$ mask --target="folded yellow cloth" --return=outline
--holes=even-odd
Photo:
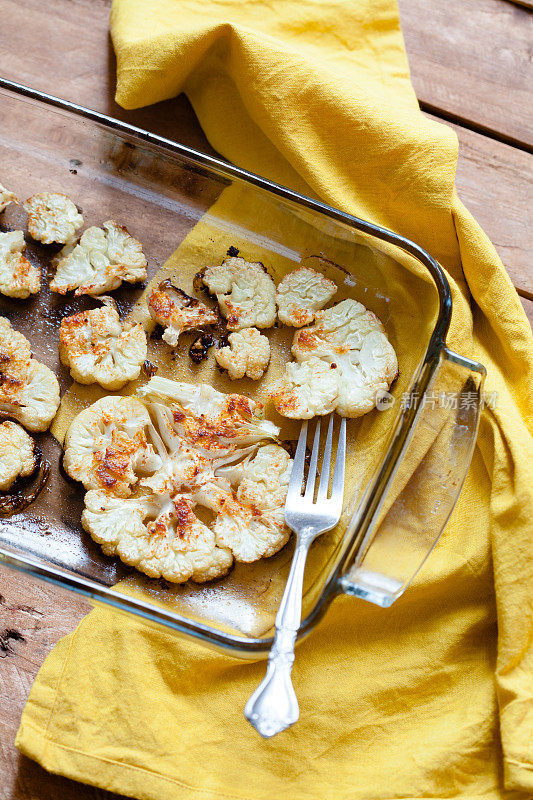
[[[244,664],[99,608],[52,652],[39,673],[23,715],[16,745],[51,771],[144,800],[167,800],[184,797],[260,800],[285,797],[307,800],[384,800],[388,798],[531,798],[533,791],[533,731],[532,578],[533,463],[531,389],[533,382],[533,343],[520,302],[492,246],[454,193],[457,141],[452,130],[428,120],[419,111],[410,83],[396,5],[390,0],[150,0],[114,0],[111,23],[118,64],[117,101],[131,109],[186,91],[213,146],[233,162],[411,237],[431,252],[447,271],[455,300],[449,346],[487,365],[487,391],[499,393],[497,408],[483,412],[478,445],[461,498],[442,540],[413,586],[389,611],[347,598],[336,600],[318,629],[299,647],[294,676],[303,716],[296,727],[271,741],[262,741],[240,715],[245,701],[264,673],[264,664]]]

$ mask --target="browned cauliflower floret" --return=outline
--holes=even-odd
[[[32,238],[45,244],[68,244],[75,241],[77,231],[83,224],[83,218],[76,206],[68,196],[58,193],[41,192],[27,199],[23,206],[28,215],[28,231]]]
[[[0,212],[2,212],[9,204],[13,203],[18,204],[18,199],[16,195],[0,183]]]
[[[70,426],[65,437],[63,466],[71,477],[83,483],[85,489],[100,489],[113,496],[122,497],[129,496],[141,477],[155,471],[161,467],[161,459],[147,439],[148,430],[151,423],[150,417],[144,405],[134,398],[110,396],[99,400],[78,414]]]
[[[315,318],[315,312],[323,308],[335,294],[338,288],[334,282],[312,269],[308,268],[300,268],[287,274],[278,285],[276,298],[279,319],[282,323],[299,328],[312,322]]]
[[[26,246],[22,230],[4,233],[0,232],[0,292],[6,296],[24,299],[30,295],[39,292],[41,283],[40,271],[27,260],[22,254]]]
[[[287,364],[284,374],[280,380],[270,387],[268,394],[273,401],[277,411],[285,417],[299,419],[308,419],[318,415],[329,414],[335,409],[339,391],[336,370],[332,369],[331,365],[317,358],[312,358],[301,363],[293,362]]]
[[[345,417],[359,417],[375,407],[378,391],[388,389],[399,371],[395,352],[387,337],[382,324],[376,316],[355,300],[345,300],[329,309],[317,312],[315,324],[296,333],[293,342],[292,351],[299,364],[288,364],[285,376],[279,384],[271,388],[269,395],[273,399],[279,413],[296,418],[304,418],[334,410]],[[322,397],[322,384],[311,379],[319,375],[328,376],[326,391]],[[308,364],[309,380],[302,371]],[[318,367],[318,360],[322,361],[327,370]],[[330,397],[336,384],[336,397]],[[326,410],[316,410],[323,405]]]
[[[248,328],[230,334],[228,338],[230,344],[215,351],[215,358],[220,367],[227,370],[230,379],[239,379],[246,376],[254,380],[261,378],[269,363],[271,353],[269,340],[255,328]]]
[[[262,264],[258,262],[247,262],[243,257],[228,257],[220,265],[208,267],[201,273],[201,278],[210,293],[216,295],[222,314],[226,318],[228,330],[238,330],[249,327],[266,328],[273,326],[276,320],[276,289],[273,281]]]
[[[158,289],[151,292],[148,299],[148,306],[150,314],[155,321],[166,328],[162,338],[173,347],[177,346],[179,337],[184,332],[200,328],[204,326],[216,324],[218,315],[197,299],[189,296],[179,288],[172,285],[170,281],[166,280],[159,285]]]
[[[38,463],[38,459],[34,441],[22,427],[13,421],[5,421],[0,426],[0,491],[8,491],[18,477],[27,477],[35,471]]]
[[[72,378],[82,384],[98,383],[104,388],[111,390],[118,390],[128,382],[137,378],[147,355],[146,333],[141,325],[128,322],[121,323],[117,310],[108,298],[103,298],[108,302],[103,307],[79,313],[62,320],[59,332],[60,342],[59,351],[62,363],[69,368]]]
[[[91,227],[84,232],[78,244],[66,246],[61,252],[56,274],[50,285],[51,290],[63,294],[74,289],[76,295],[87,294],[96,296],[117,288],[124,281],[134,283],[145,280],[147,276],[147,262],[142,250],[142,244],[131,236],[125,227],[111,220],[104,223],[103,228]]]
[[[60,402],[59,386],[56,376],[48,367],[33,358],[28,340],[20,333],[12,328],[10,323],[5,317],[0,317],[0,412],[15,419],[32,432],[39,432],[47,429],[56,413]]]
[[[135,499],[124,499],[109,497],[103,492],[89,491],[85,499],[85,509],[82,515],[82,525],[102,547],[106,554],[119,556],[121,560],[151,577],[161,577],[172,582],[181,583],[191,579],[198,582],[213,580],[227,573],[233,562],[231,551],[216,544],[214,533],[194,515],[192,499],[178,494],[172,498],[146,497]]]

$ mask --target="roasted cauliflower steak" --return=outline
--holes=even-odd
[[[249,327],[264,328],[272,327],[276,320],[276,288],[274,282],[261,262],[248,262],[240,256],[232,256],[225,259],[222,264],[205,268],[199,276],[209,293],[216,296],[221,312],[226,319],[228,329],[234,331]]]
[[[0,415],[12,417],[32,432],[42,432],[48,428],[58,409],[60,400],[59,384],[55,375],[49,368],[32,357],[30,343],[22,334],[14,329],[6,318],[0,316]]]
[[[269,389],[269,395],[279,413],[292,418],[306,418],[319,414],[326,414],[333,410],[346,417],[358,417],[372,410],[375,406],[378,391],[389,389],[398,372],[397,357],[380,320],[356,300],[347,299],[326,310],[317,312],[314,324],[295,333],[292,350],[297,362],[288,364],[284,375],[280,381]],[[324,366],[319,368],[318,361],[322,362]]]
[[[335,283],[313,269],[302,267],[287,274],[278,285],[277,290],[276,301],[278,308],[278,319],[284,324],[299,328],[312,323],[315,318],[315,312],[323,308],[335,294],[338,288]]]
[[[59,193],[40,192],[27,199],[23,206],[28,215],[28,231],[32,238],[45,244],[68,244],[75,241],[77,231],[83,224],[83,217],[78,211],[77,207],[67,195]]]
[[[18,199],[16,195],[0,183],[0,212],[4,211],[7,206],[13,203],[18,205]]]
[[[159,284],[158,288],[150,293],[148,300],[149,313],[154,320],[165,328],[162,339],[173,347],[177,346],[180,335],[184,332],[193,330],[217,323],[217,314],[199,300],[188,295],[183,291],[172,284],[170,280],[165,280]]]
[[[103,228],[91,227],[86,230],[77,244],[69,244],[61,250],[56,275],[50,283],[51,290],[63,294],[75,289],[75,295],[87,294],[97,296],[119,287],[123,281],[134,283],[144,281],[147,276],[147,262],[143,252],[141,243],[132,236],[125,227],[112,220],[103,223]]]
[[[257,380],[261,378],[269,364],[271,353],[270,344],[268,338],[260,333],[258,329],[251,327],[229,334],[228,338],[229,344],[220,348],[215,351],[215,358],[219,366],[227,372],[229,377],[233,380],[247,377],[253,380]]]
[[[10,420],[0,423],[0,491],[8,491],[19,477],[26,477],[32,474],[36,469],[39,461],[34,440],[20,425]]]
[[[208,386],[181,383],[155,376],[139,392],[141,398],[105,397],[80,413],[70,427],[65,442],[64,466],[69,475],[82,482],[87,490],[81,524],[107,554],[116,556],[151,577],[162,577],[171,582],[211,580],[226,574],[234,561],[251,561],[276,553],[288,540],[290,533],[284,522],[283,510],[292,461],[286,451],[277,445],[263,443],[275,437],[280,429],[264,419],[262,406],[240,395],[225,395]],[[216,514],[213,523],[204,523],[194,509],[203,506]]]
[[[72,378],[82,384],[99,383],[103,388],[113,391],[120,389],[129,381],[136,379],[147,356],[147,345],[146,334],[141,324],[121,321],[113,302],[110,298],[100,298],[106,301],[102,307],[63,318],[59,331],[60,344],[59,352],[62,363],[69,368]]]
[[[22,299],[26,299],[31,294],[39,293],[41,285],[41,272],[27,260],[23,254],[26,244],[22,230],[11,232],[0,232],[0,292],[6,296]]]

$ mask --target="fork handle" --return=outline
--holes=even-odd
[[[301,619],[303,583],[306,562],[310,541],[298,537],[297,544],[283,597],[275,621],[275,639],[269,655],[266,675],[262,682],[247,702],[244,713],[249,722],[263,737],[268,738],[284,730],[296,722],[299,717],[299,708],[291,677],[294,655],[295,642]]]

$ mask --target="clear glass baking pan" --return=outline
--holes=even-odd
[[[66,192],[82,208],[86,226],[117,218],[142,242],[149,261],[149,279],[169,274],[189,291],[194,273],[235,246],[253,260],[259,257],[276,277],[302,263],[324,271],[341,286],[339,296],[356,298],[380,317],[399,356],[399,377],[376,411],[348,424],[349,451],[344,515],[338,528],[318,539],[312,547],[306,573],[300,635],[308,634],[338,594],[345,593],[387,607],[405,591],[442,534],[469,467],[482,403],[483,366],[449,350],[445,342],[452,306],[450,289],[440,264],[414,242],[201,153],[81,107],[0,78],[0,179],[22,199],[42,190]],[[188,636],[246,658],[259,658],[270,650],[274,620],[290,565],[292,542],[273,558],[234,567],[227,577],[212,583],[177,586],[146,578],[101,552],[79,525],[84,493],[61,469],[61,423],[37,439],[51,465],[50,480],[35,502],[22,513],[0,519],[0,560],[4,564]],[[58,356],[58,326],[63,315],[97,305],[91,298],[63,298],[48,292],[46,276],[51,277],[51,250],[28,241],[28,257],[43,269],[43,289],[37,297],[22,302],[0,296],[0,312],[30,339],[35,355],[58,374],[64,400],[58,418],[64,419],[103,394],[95,389],[74,387]],[[222,391],[238,391],[263,401],[266,382],[230,382],[207,362],[196,367],[187,355],[187,342],[171,360],[167,346],[151,337],[149,357],[163,375],[193,381],[209,381]],[[143,288],[129,286],[114,293],[123,315],[141,313]],[[272,330],[273,375],[290,356],[290,330]],[[0,217],[0,229],[25,228],[25,212],[12,204]],[[280,419],[268,405],[267,416],[282,426],[281,439],[296,440],[300,424]]]

